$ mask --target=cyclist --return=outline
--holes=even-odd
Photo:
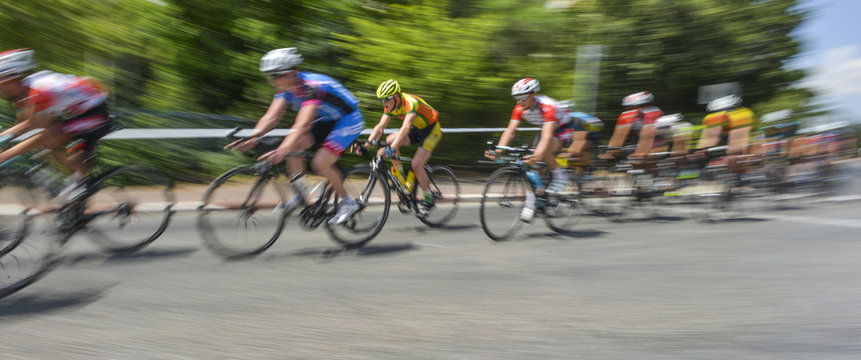
[[[572,101],[567,100],[558,102],[560,107],[565,107],[569,115],[571,126],[573,130],[570,144],[561,156],[564,158],[570,158],[587,167],[593,163],[588,155],[588,150],[593,148],[597,142],[598,136],[604,127],[604,123],[597,117],[581,112],[575,112],[576,104]]]
[[[110,132],[111,120],[106,102],[108,94],[97,82],[90,78],[52,72],[46,70],[34,72],[38,65],[34,50],[16,49],[0,53],[0,96],[15,103],[17,110],[16,125],[0,133],[0,142],[5,142],[34,129],[44,129],[37,134],[0,153],[0,164],[26,152],[38,148],[50,149],[54,159],[68,170],[70,175],[65,180],[58,196],[71,196],[79,191],[89,168],[85,162],[100,139]],[[61,148],[74,140],[77,144],[66,151]]]
[[[384,110],[379,123],[375,126],[368,140],[374,144],[382,135],[392,117],[397,117],[404,122],[398,131],[388,135],[386,141],[390,145],[385,149],[380,149],[380,152],[386,151],[389,156],[400,156],[400,146],[419,144],[416,151],[411,163],[412,171],[408,176],[406,183],[411,185],[414,176],[423,192],[422,210],[417,215],[421,217],[425,216],[435,204],[435,200],[429,189],[429,180],[424,168],[442,135],[438,112],[432,108],[429,104],[418,96],[402,92],[400,85],[397,81],[390,79],[382,83],[378,88],[376,92],[377,97],[381,100]],[[396,170],[402,167],[399,161],[392,160]]]
[[[742,98],[736,95],[729,95],[715,99],[708,103],[707,108],[708,113],[703,120],[703,129],[698,143],[696,147],[697,151],[690,155],[692,159],[701,160],[705,157],[705,150],[723,143],[727,145],[726,156],[717,162],[726,162],[734,172],[742,172],[746,167],[737,166],[739,160],[752,156],[750,142],[752,129],[756,126],[753,111],[742,105]]]
[[[511,89],[511,94],[515,99],[517,103],[513,110],[511,118],[508,126],[500,138],[498,146],[507,146],[513,141],[516,131],[522,120],[541,127],[541,132],[533,156],[524,159],[527,164],[532,165],[539,161],[545,162],[551,170],[552,180],[546,191],[550,193],[561,192],[569,186],[569,179],[565,169],[558,166],[554,155],[561,149],[563,143],[571,139],[574,130],[570,123],[570,119],[565,108],[559,108],[557,101],[544,95],[539,95],[540,85],[538,79],[525,78],[516,82]],[[534,216],[535,206],[535,194],[527,191],[525,205],[521,213],[521,221],[530,222]],[[487,158],[495,160],[501,150],[492,151],[488,150],[484,153]]]
[[[623,111],[619,116],[608,144],[609,147],[621,147],[625,145],[630,135],[637,147],[630,157],[642,157],[649,153],[653,146],[657,129],[654,125],[658,118],[662,117],[663,113],[658,107],[652,105],[654,98],[652,94],[646,91],[642,91],[624,97],[622,103]],[[616,150],[609,150],[598,156],[603,159],[611,159],[615,157],[617,152]]]
[[[274,165],[281,163],[286,157],[291,180],[298,193],[286,206],[287,210],[297,207],[308,197],[309,191],[304,179],[305,164],[303,158],[288,155],[317,145],[321,146],[311,161],[312,171],[326,178],[341,200],[337,214],[330,220],[330,224],[341,224],[359,209],[359,205],[348,195],[343,183],[343,175],[334,165],[344,151],[364,130],[364,121],[358,109],[358,100],[345,87],[327,75],[298,71],[297,66],[303,63],[303,58],[294,47],[271,50],[260,61],[260,71],[266,74],[277,91],[266,112],[258,121],[250,137],[233,142],[227,146],[244,152],[252,148],[259,139],[274,128],[288,107],[297,112],[296,117],[290,132],[276,149],[262,155],[259,159]]]

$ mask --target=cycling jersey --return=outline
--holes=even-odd
[[[298,72],[298,78],[299,84],[296,91],[287,91],[274,96],[284,98],[290,105],[292,110],[298,112],[303,105],[317,104],[317,114],[315,114],[315,121],[336,121],[359,110],[358,109],[359,100],[342,85],[332,78],[326,75],[306,72]]]
[[[645,106],[622,112],[619,116],[616,123],[617,126],[622,125],[632,125],[633,129],[638,130],[643,126],[653,125],[664,113],[658,108],[654,106]]]
[[[423,129],[438,122],[438,112],[431,107],[426,101],[417,96],[405,93],[401,93],[401,98],[400,105],[391,111],[386,111],[385,114],[391,117],[397,117],[403,121],[409,113],[415,113],[416,117],[412,124],[412,127],[418,129]]]
[[[525,120],[530,123],[537,126],[541,126],[546,123],[557,123],[556,127],[560,128],[569,123],[570,121],[567,111],[558,108],[556,100],[543,95],[535,95],[535,103],[533,107],[528,110],[521,105],[517,105],[514,109],[510,121],[518,121]]]
[[[594,116],[581,112],[572,112],[570,114],[571,122],[575,131],[586,131],[590,133],[597,133],[603,131],[604,123],[600,119]]]
[[[30,75],[23,79],[23,85],[29,88],[28,97],[18,104],[33,107],[33,112],[38,113],[44,111],[48,111],[52,117],[59,118],[64,120],[79,116],[104,104],[108,93],[101,89],[98,83],[91,78],[57,73],[49,71],[41,71]]]
[[[754,115],[753,111],[746,107],[741,107],[731,110],[714,112],[709,114],[704,118],[703,123],[706,127],[722,126],[725,130],[729,130],[741,127],[754,125]]]
[[[361,133],[364,128],[364,122],[361,114],[358,110],[358,99],[341,84],[327,75],[305,72],[299,72],[297,78],[300,83],[294,91],[287,91],[274,96],[281,97],[289,103],[292,110],[297,112],[304,106],[317,104],[317,111],[312,129],[312,135],[315,140],[315,144],[319,144],[340,156]],[[324,124],[334,121],[334,125]]]

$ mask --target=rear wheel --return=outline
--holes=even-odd
[[[520,214],[525,204],[526,192],[531,190],[525,177],[522,172],[509,168],[502,168],[492,173],[486,184],[480,205],[480,219],[482,228],[489,237],[495,241],[503,241],[516,232],[521,225]]]
[[[141,249],[157,239],[166,229],[173,213],[174,199],[171,183],[166,177],[151,169],[142,167],[128,166],[113,169],[97,177],[92,184],[88,185],[94,193],[87,198],[83,214],[85,235],[104,250],[111,253],[130,253]]]
[[[215,253],[227,259],[245,258],[257,255],[269,248],[281,234],[286,218],[284,211],[287,200],[286,186],[280,185],[268,175],[259,176],[252,167],[242,166],[230,170],[214,180],[204,195],[203,202],[198,209],[197,227],[204,244]]]
[[[430,210],[428,214],[419,218],[422,222],[432,227],[439,227],[443,226],[451,220],[456,215],[460,198],[460,190],[458,182],[453,170],[446,166],[438,165],[430,168],[428,175],[429,179],[430,191],[435,200],[434,205]],[[417,198],[421,204],[421,197],[417,197]]]
[[[342,224],[334,225],[326,223],[326,228],[334,240],[346,248],[358,248],[364,246],[376,236],[382,229],[387,219],[391,203],[391,196],[387,181],[366,165],[360,165],[348,169],[344,176],[344,186],[349,196],[359,204],[359,209]],[[333,202],[337,205],[340,199],[335,194]]]

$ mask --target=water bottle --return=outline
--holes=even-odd
[[[415,185],[415,173],[411,170],[409,170],[406,180],[405,184],[407,192],[412,192],[413,189]]]
[[[540,174],[535,170],[531,170],[527,171],[527,176],[533,185],[535,189],[540,189],[544,188],[544,184]]]
[[[405,180],[401,173],[397,168],[397,166],[392,166],[391,168],[391,172],[399,182],[402,187],[406,187],[405,182]]]

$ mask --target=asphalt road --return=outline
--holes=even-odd
[[[291,222],[282,238],[267,252],[249,261],[225,262],[202,247],[195,230],[193,213],[179,213],[164,236],[140,253],[124,256],[105,256],[83,238],[71,241],[61,266],[31,287],[0,301],[0,353],[4,359],[636,359],[855,359],[861,357],[861,250],[858,187],[856,183],[842,191],[851,197],[805,200],[795,208],[708,224],[694,222],[678,207],[658,220],[613,223],[599,217],[584,216],[577,231],[563,235],[553,233],[540,221],[524,227],[510,242],[493,243],[481,231],[476,204],[464,204],[450,227],[438,230],[425,227],[414,218],[393,212],[382,234],[362,250],[340,251],[322,229],[307,233]]]

